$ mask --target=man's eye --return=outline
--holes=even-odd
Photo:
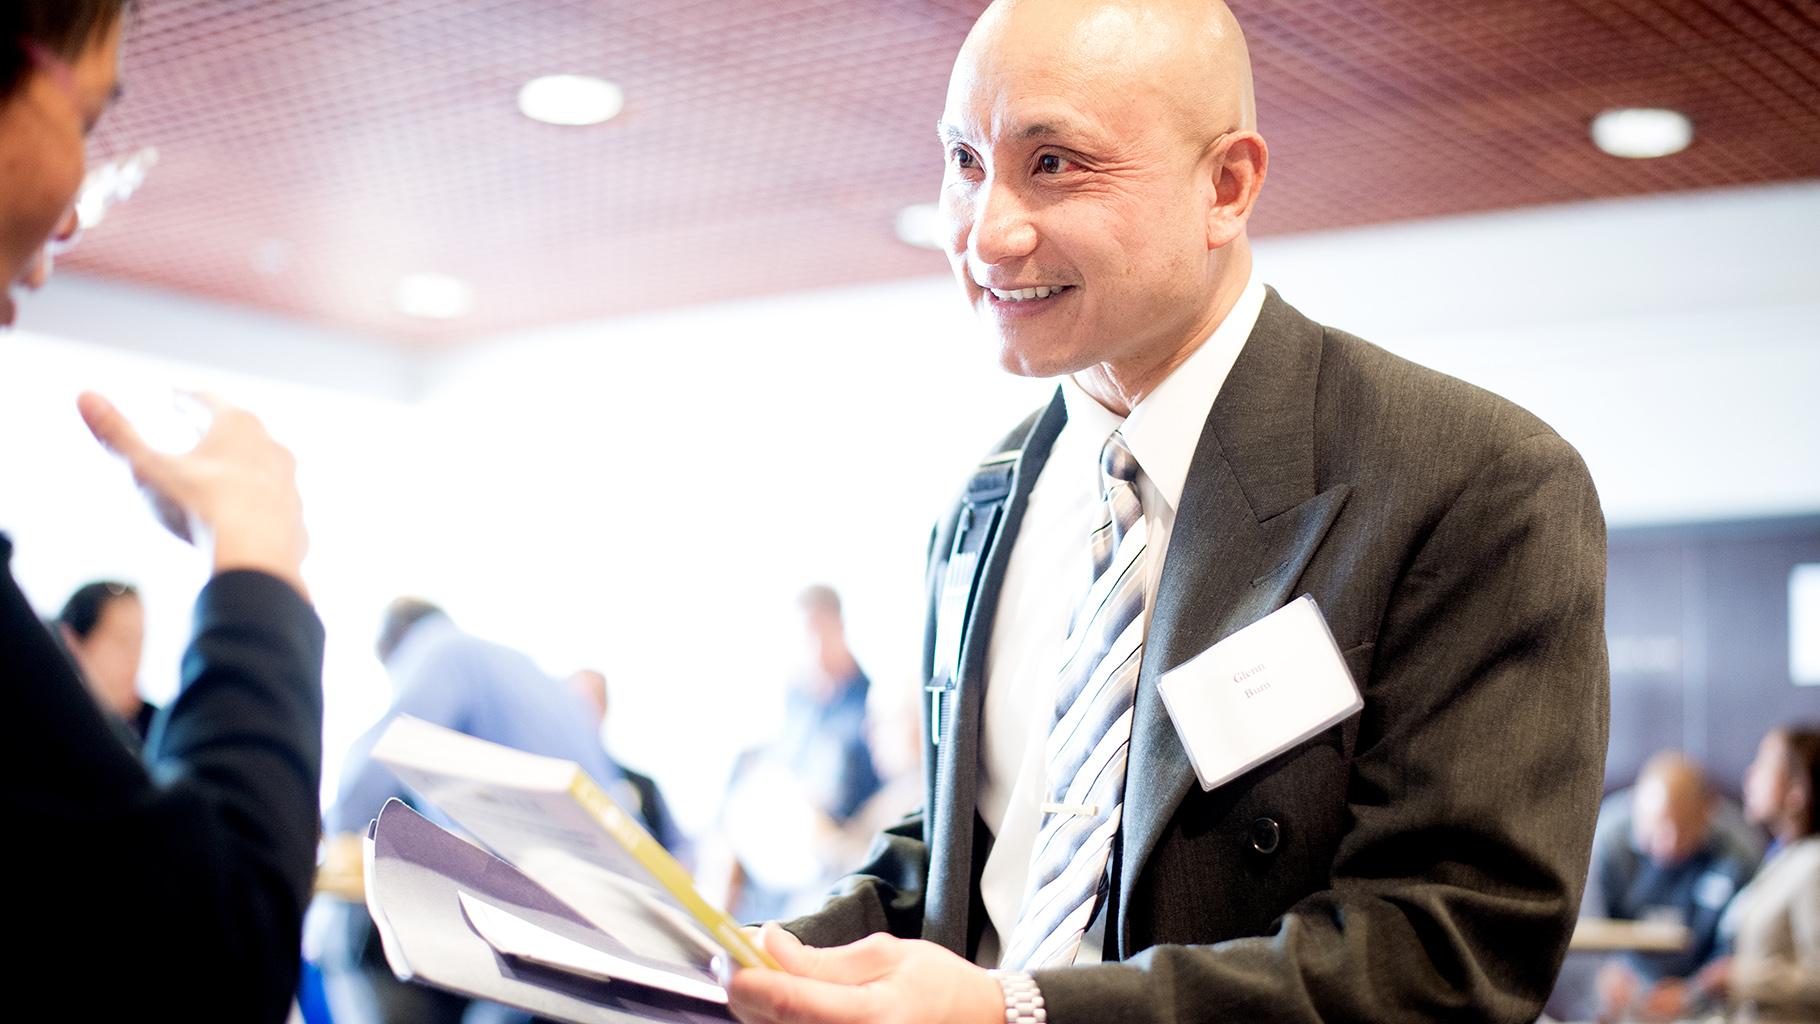
[[[1062,173],[1075,167],[1072,161],[1065,157],[1057,154],[1043,154],[1038,158],[1037,167],[1039,173],[1047,175],[1053,175]]]
[[[952,162],[960,169],[971,169],[975,167],[977,162],[973,154],[965,148],[957,147],[952,151],[951,158]]]

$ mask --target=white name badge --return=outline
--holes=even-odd
[[[1306,595],[1235,633],[1161,677],[1157,688],[1204,790],[1212,790],[1283,751],[1346,719],[1364,706],[1361,695],[1312,596]]]

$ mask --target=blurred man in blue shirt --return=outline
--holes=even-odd
[[[616,792],[623,775],[607,756],[592,726],[593,718],[580,696],[542,671],[528,655],[463,632],[435,605],[417,598],[399,598],[387,608],[376,651],[393,679],[395,697],[389,710],[349,751],[335,808],[329,814],[330,832],[362,831],[388,798],[408,796],[390,770],[370,759],[369,752],[387,726],[399,715],[409,715],[473,736],[525,751],[574,761],[611,792]]]
[[[389,798],[412,799],[389,769],[370,757],[371,750],[388,725],[399,715],[409,715],[473,736],[529,752],[573,761],[624,804],[635,799],[619,768],[608,758],[593,726],[594,719],[580,695],[543,672],[527,654],[462,632],[436,605],[417,598],[399,598],[387,607],[375,651],[393,679],[394,699],[386,714],[353,745],[345,762],[337,802],[327,815],[328,833],[362,833]],[[364,906],[349,904],[325,911],[333,922],[323,927],[321,961],[327,995],[337,1024],[364,1024],[404,1020],[429,1024],[462,1021],[469,1000],[450,993],[394,980]],[[444,822],[433,808],[419,808]]]

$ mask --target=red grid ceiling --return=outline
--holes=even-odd
[[[69,264],[97,274],[271,310],[405,344],[445,343],[516,328],[736,297],[946,272],[941,254],[907,248],[892,235],[897,210],[934,197],[943,159],[933,134],[952,57],[983,2],[946,0],[143,0],[127,56],[128,95],[101,135],[106,148],[156,143],[163,158],[143,190],[71,254]],[[1809,0],[1233,0],[1254,52],[1261,126],[1273,149],[1273,171],[1254,229],[1271,234],[1590,198],[1820,176],[1820,3]],[[556,72],[596,73],[624,86],[628,107],[617,120],[587,129],[539,125],[516,112],[515,92],[529,77]],[[1629,105],[1674,107],[1691,115],[1699,135],[1687,152],[1655,161],[1619,161],[1591,148],[1586,125],[1600,109]],[[418,269],[451,273],[475,284],[474,313],[450,322],[411,320],[390,309],[393,282]]]

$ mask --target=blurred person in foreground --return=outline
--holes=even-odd
[[[763,932],[783,970],[741,969],[728,986],[732,1010],[744,1021],[1226,1023],[1534,1021],[1568,947],[1585,881],[1607,738],[1604,520],[1583,460],[1555,431],[1512,403],[1306,318],[1265,285],[1246,232],[1269,165],[1243,33],[1218,0],[998,0],[981,14],[956,59],[937,133],[947,157],[939,198],[949,261],[1003,368],[1059,384],[1051,401],[987,452],[931,538],[924,664],[929,769],[925,813],[884,832],[871,860],[818,913]],[[1192,660],[1304,594],[1321,610],[1247,667]],[[1188,755],[1219,764],[1235,749],[1194,728],[1212,721],[1244,737],[1268,722],[1295,738],[1204,788]],[[1352,678],[1363,710],[1338,715],[1302,698],[1320,678],[1342,692]],[[1168,677],[1217,706],[1177,721],[1162,701]],[[1303,673],[1278,660],[1333,646],[1346,668]]]
[[[123,723],[140,745],[148,738],[151,726],[159,708],[139,695],[138,682],[145,632],[144,604],[133,586],[113,581],[95,581],[79,587],[67,600],[57,616],[56,628],[96,700]]]
[[[689,860],[687,844],[653,778],[627,767],[608,751],[606,756],[616,765],[626,784],[624,793],[615,793],[616,798],[623,795],[631,797],[626,802],[647,832],[663,847],[687,866]],[[584,702],[592,713],[597,735],[604,741],[608,707],[607,681],[603,673],[593,669],[583,669],[573,672],[565,682]]]
[[[1672,994],[1679,1000],[1662,999],[1665,1020],[1697,1009],[1703,1003],[1725,1002],[1740,1014],[1734,1019],[1793,1024],[1820,1022],[1820,728],[1778,728],[1767,733],[1745,775],[1744,792],[1746,816],[1770,832],[1772,844],[1757,875],[1733,900],[1721,923],[1721,936],[1731,953],[1706,966],[1690,983]]]
[[[1677,953],[1633,953],[1603,966],[1597,980],[1601,1019],[1618,1019],[1631,1015],[1647,1017],[1676,1012],[1681,1002],[1679,987],[1718,954],[1720,920],[1731,900],[1756,867],[1756,856],[1713,825],[1715,797],[1699,764],[1680,752],[1666,751],[1653,756],[1641,772],[1631,797],[1628,834],[1601,834],[1596,838],[1584,914],[1620,920],[1663,921],[1685,926],[1691,935],[1687,948]]]
[[[314,871],[320,765],[322,627],[307,599],[300,568],[307,544],[291,456],[247,413],[208,403],[213,418],[193,450],[176,455],[153,451],[106,400],[84,393],[77,407],[95,438],[127,463],[164,524],[207,556],[214,573],[198,597],[179,693],[141,763],[124,747],[11,578],[11,542],[0,536],[0,676],[10,696],[0,748],[5,836],[0,872],[8,881],[7,921],[17,940],[8,956],[9,1004],[23,1006],[42,994],[83,1020],[133,1019],[158,1006],[189,1019],[244,1022],[284,1020],[298,979],[300,923]],[[84,139],[118,92],[120,48],[129,6],[124,0],[7,0],[0,13],[0,326],[14,320],[13,285],[43,283],[46,245],[74,233],[71,204],[84,173]]]

